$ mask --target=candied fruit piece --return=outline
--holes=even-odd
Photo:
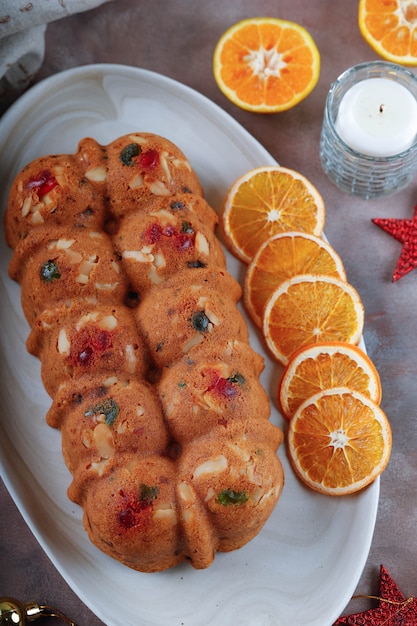
[[[231,489],[226,489],[222,491],[217,495],[217,501],[224,506],[237,505],[241,505],[245,503],[249,498],[248,494],[243,491],[235,491]]]
[[[156,498],[158,494],[159,490],[157,486],[151,486],[141,483],[139,487],[138,493],[140,502],[150,502]]]
[[[89,327],[81,330],[76,336],[72,343],[70,356],[69,358],[70,362],[76,365],[88,366],[94,362],[95,358],[107,350],[112,347],[112,336],[110,332],[94,327]]]
[[[142,168],[151,169],[155,168],[159,163],[159,154],[157,150],[153,149],[151,149],[141,152],[141,153],[138,159],[137,158],[138,163]]]
[[[239,394],[239,387],[245,383],[245,378],[241,374],[237,373],[227,378],[222,377],[215,370],[211,374],[211,382],[207,388],[207,392],[213,391],[226,398],[234,397]]]
[[[144,526],[149,519],[153,508],[153,501],[157,498],[159,490],[157,486],[150,486],[142,483],[139,487],[137,496],[127,497],[123,490],[118,494],[123,498],[122,508],[118,513],[117,518],[120,525],[126,530],[136,526]]]
[[[193,247],[195,239],[195,232],[191,225],[187,222],[183,222],[180,230],[169,224],[164,227],[157,223],[151,224],[144,233],[146,242],[151,245],[159,241],[163,238],[171,239],[176,248],[180,251],[188,250]]]
[[[200,332],[205,332],[208,330],[209,324],[209,319],[204,312],[205,311],[196,311],[198,312],[194,313],[191,319],[191,323],[194,329]]]
[[[185,204],[183,202],[179,201],[173,201],[172,203],[171,201],[170,207],[172,211],[180,210],[185,208]]]
[[[51,282],[61,278],[58,266],[53,260],[49,260],[42,265],[40,270],[40,274],[42,281],[47,282]]]
[[[141,149],[137,143],[132,143],[127,145],[121,150],[120,155],[120,159],[123,164],[130,167],[135,164],[135,158],[139,156]]]
[[[119,414],[119,407],[117,403],[111,398],[106,398],[103,402],[93,406],[86,411],[84,415],[87,417],[95,415],[103,414],[105,417],[105,422],[108,426],[112,427]]]
[[[56,178],[52,175],[50,171],[46,170],[40,173],[37,178],[31,179],[26,184],[27,188],[32,190],[36,190],[38,197],[42,197],[51,191],[54,187],[58,185]]]

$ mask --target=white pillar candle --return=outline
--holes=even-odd
[[[353,149],[367,155],[379,157],[386,157],[398,154],[407,149],[412,145],[417,134],[417,101],[410,91],[404,86],[394,80],[386,78],[369,78],[361,81],[352,86],[343,97],[341,101],[335,124],[335,129],[344,142]]]

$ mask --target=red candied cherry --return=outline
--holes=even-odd
[[[50,171],[44,169],[35,179],[31,179],[27,182],[26,187],[37,192],[38,197],[42,197],[51,191],[54,187],[58,185],[56,178],[52,175]]]
[[[112,335],[107,331],[94,327],[89,327],[81,330],[76,336],[72,343],[72,347],[69,359],[75,365],[88,366],[92,364],[97,356],[99,356],[112,346]]]
[[[122,498],[122,508],[119,512],[117,518],[120,525],[126,530],[136,526],[144,526],[151,514],[153,509],[153,501],[158,497],[158,486],[149,486],[145,484],[140,484],[137,495],[127,496],[122,489],[119,494]]]
[[[158,166],[160,160],[158,151],[154,149],[148,149],[150,150],[142,151],[137,158],[137,161],[140,167],[147,169],[152,169]]]
[[[162,228],[160,224],[156,223],[149,225],[144,234],[145,236],[146,242],[151,245],[154,244],[161,239],[162,235]]]
[[[245,379],[241,374],[237,373],[230,377],[226,378],[221,377],[214,369],[211,373],[212,382],[210,384],[207,389],[208,392],[212,391],[225,398],[236,397],[239,393],[239,386],[241,386],[245,383]]]
[[[151,245],[161,240],[163,237],[171,240],[177,249],[177,250],[182,251],[188,250],[193,247],[195,239],[195,232],[191,225],[187,222],[183,222],[180,230],[171,225],[167,225],[164,227],[157,223],[151,224],[144,233],[146,242]]]

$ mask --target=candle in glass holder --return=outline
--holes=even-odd
[[[341,100],[335,124],[336,130],[345,143],[358,152],[372,156],[385,157],[398,154],[408,149],[413,143],[417,134],[417,101],[407,88],[391,79],[383,78],[370,78],[359,82],[349,89]]]
[[[320,157],[324,171],[332,182],[342,190],[368,199],[391,195],[406,187],[417,175],[417,76],[407,68],[385,61],[375,61],[357,65],[345,71],[332,85],[327,96],[320,140]]]

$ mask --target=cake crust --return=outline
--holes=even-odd
[[[200,181],[180,148],[167,139],[151,133],[130,133],[103,147],[92,138],[83,138],[75,154],[43,156],[27,165],[12,184],[5,220],[6,239],[14,252],[9,268],[10,277],[21,284],[22,309],[31,328],[27,341],[28,351],[40,359],[42,380],[52,400],[46,423],[61,430],[63,458],[73,477],[67,496],[83,508],[86,533],[99,549],[129,567],[144,572],[164,571],[187,559],[197,569],[209,567],[217,552],[239,549],[259,533],[279,499],[285,478],[276,452],[284,439],[281,430],[270,422],[270,401],[260,382],[264,359],[251,348],[246,323],[237,306],[241,293],[240,285],[227,271],[224,252],[215,232],[219,217],[204,199]]]

